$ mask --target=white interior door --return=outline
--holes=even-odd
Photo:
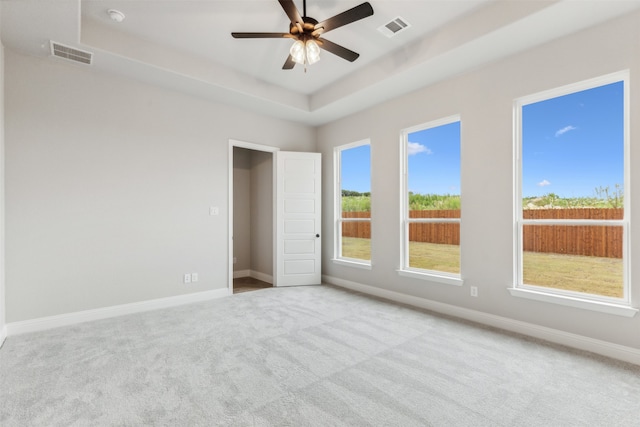
[[[276,156],[276,255],[275,268],[276,286],[316,285],[321,283],[321,153],[289,152],[277,151]]]

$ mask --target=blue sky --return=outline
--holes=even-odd
[[[429,194],[460,194],[460,122],[453,123],[409,134],[409,190],[415,193]],[[371,192],[370,175],[370,145],[365,145],[342,151],[341,161],[342,165],[342,189],[363,192]]]
[[[341,178],[343,190],[357,191],[362,193],[371,191],[370,150],[369,144],[348,149],[342,150],[341,154],[342,174]]]
[[[561,197],[594,197],[596,188],[609,186],[612,190],[617,183],[622,186],[624,177],[623,168],[624,142],[623,127],[623,81],[523,106],[522,157],[523,161],[522,180],[522,196],[527,197],[553,193]]]
[[[613,190],[616,184],[623,185],[624,174],[623,169],[623,81],[523,106],[522,155],[523,159],[522,176],[522,193],[524,197],[540,196],[550,193],[563,197],[596,197],[595,188],[608,186]],[[425,194],[460,194],[460,121],[408,134],[408,147],[409,191]],[[342,151],[342,188],[362,192],[371,191],[370,176],[370,146],[366,145]]]
[[[408,190],[414,193],[427,194],[443,194],[460,195],[460,121],[412,133],[408,134]]]

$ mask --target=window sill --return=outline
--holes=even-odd
[[[582,299],[568,296],[556,295],[548,293],[525,289],[515,288],[508,288],[512,296],[534,300],[572,307],[626,317],[632,318],[638,313],[638,309],[627,306],[597,301]]]
[[[349,267],[353,267],[367,270],[371,270],[372,266],[370,262],[362,261],[364,260],[348,259],[341,259],[335,258],[331,261],[336,264]]]
[[[401,276],[409,277],[424,280],[450,285],[457,286],[462,286],[464,282],[460,277],[451,276],[443,274],[439,274],[435,272],[431,272],[411,270],[401,269],[396,272]]]

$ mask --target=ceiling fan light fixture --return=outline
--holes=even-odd
[[[289,51],[289,54],[282,68],[284,70],[292,70],[296,64],[302,64],[306,72],[306,64],[312,65],[320,60],[320,48],[353,63],[358,58],[359,54],[333,42],[323,38],[325,33],[371,16],[374,12],[370,2],[365,2],[321,22],[306,15],[306,0],[303,0],[303,12],[302,16],[292,0],[277,0],[289,19],[290,23],[288,32],[232,32],[231,37],[242,39],[282,39],[287,38],[295,40]]]
[[[304,43],[300,40],[296,40],[290,49],[290,54],[294,62],[301,64],[305,64],[305,47]]]
[[[307,62],[309,64],[313,64],[319,61],[320,57],[320,49],[318,43],[314,40],[307,40],[305,47]]]
[[[303,42],[302,40],[296,40],[290,49],[290,54],[294,62],[304,65],[306,64],[310,65],[315,63],[319,61],[320,57],[320,48],[318,44],[315,40],[308,40]]]

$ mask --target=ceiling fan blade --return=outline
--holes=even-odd
[[[292,56],[290,55],[289,55],[282,68],[284,70],[288,70],[293,69],[296,63],[293,60]]]
[[[320,43],[319,42],[319,47],[340,57],[348,61],[352,62],[356,60],[359,56],[359,54],[344,47],[334,43],[326,39],[319,39]]]
[[[231,35],[235,38],[290,38],[292,37],[290,33],[276,33],[254,32],[232,32]]]
[[[298,10],[292,0],[278,0],[280,4],[289,18],[291,22],[294,26],[298,23],[303,23],[303,20]]]
[[[340,27],[370,16],[374,14],[372,6],[367,1],[353,8],[332,17],[315,25],[315,31],[314,33],[319,35]]]

